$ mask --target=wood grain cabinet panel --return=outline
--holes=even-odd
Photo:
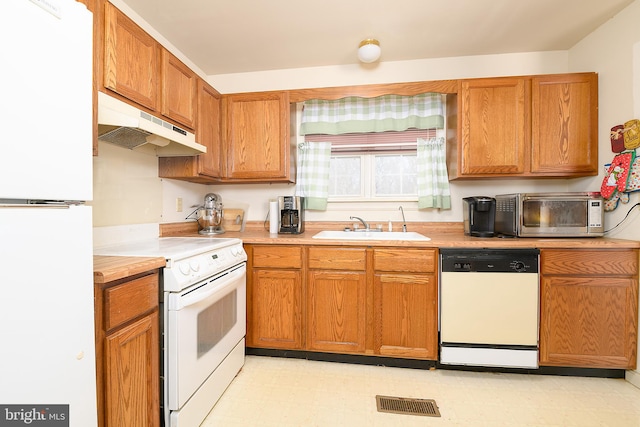
[[[302,349],[303,345],[302,339],[303,335],[302,312],[302,277],[300,271],[278,270],[255,269],[252,276],[252,295],[251,320],[248,328],[251,332],[249,346],[267,348]]]
[[[437,263],[437,249],[414,249],[374,248],[373,252],[374,268],[374,319],[375,331],[374,339],[375,353],[384,356],[436,360],[438,356],[438,302],[436,269]]]
[[[195,73],[166,49],[162,48],[161,51],[162,64],[161,73],[162,77],[161,104],[161,113],[165,116],[191,129],[195,128],[197,104],[197,77]]]
[[[324,247],[310,247],[308,250],[308,268],[313,269],[339,270],[350,271],[365,271],[366,267],[366,248],[346,248]]]
[[[574,176],[597,175],[598,165],[598,128],[597,124],[598,98],[597,73],[580,73],[561,75],[537,76],[532,78],[532,131],[531,145],[532,149],[531,166],[531,173],[558,176]]]
[[[130,100],[153,111],[158,110],[159,75],[159,46],[156,41],[129,18],[110,3],[105,1],[105,12],[104,67],[103,84],[105,88],[109,89]]]
[[[544,366],[555,366],[634,369],[636,365],[637,349],[638,289],[638,250],[556,250],[546,249],[541,251],[541,308],[540,331],[540,364]]]
[[[485,79],[466,80],[462,82],[459,98],[461,109],[461,125],[459,137],[460,151],[458,157],[460,174],[468,176],[475,175],[484,176],[512,174],[521,174],[525,172],[525,166],[528,159],[529,129],[527,119],[529,115],[529,81],[524,78],[493,78]]]
[[[96,362],[98,423],[100,427],[120,426],[143,427],[160,427],[160,375],[159,289],[159,273],[157,269],[132,277],[106,283],[98,283],[94,284],[96,335]]]
[[[223,95],[223,147],[225,154],[223,158],[223,179],[232,183],[235,179],[246,182],[293,182],[291,169],[290,112],[288,92],[263,92]]]
[[[117,286],[108,288],[104,290],[104,309],[105,316],[104,323],[107,330],[110,330],[123,324],[128,321],[154,309],[158,307],[158,274],[145,276],[128,282],[126,286]],[[130,303],[135,300],[135,304]]]
[[[450,133],[458,137],[448,136],[448,167],[451,179],[477,178],[534,177],[568,177],[595,176],[598,172],[598,150],[597,144],[598,122],[598,82],[596,73],[575,73],[536,76],[506,77],[461,80],[458,96],[447,97],[447,108],[457,111],[447,111]]]
[[[305,326],[303,312],[304,283],[302,269],[302,247],[285,245],[244,245],[248,258],[247,293],[247,346],[252,347],[282,349],[303,349],[305,336],[304,332]]]
[[[106,426],[129,426],[134,427],[159,426],[159,365],[158,350],[159,346],[158,323],[158,313],[154,312],[150,315],[142,318],[107,337],[105,342],[106,374],[108,389],[106,396],[105,414]]]
[[[365,351],[366,303],[366,277],[365,272],[325,270],[313,270],[308,273],[308,339],[307,346],[309,350],[357,353],[361,353]]]
[[[199,183],[210,183],[219,182],[222,176],[221,164],[223,155],[221,145],[221,96],[216,90],[201,79],[197,79],[197,108],[196,141],[206,147],[207,152],[196,156],[165,157],[159,158],[159,177]]]
[[[437,262],[436,249],[394,249],[390,248],[384,249],[375,248],[374,251],[374,269],[377,271],[402,272],[433,273],[436,271]]]
[[[375,349],[377,354],[387,356],[436,360],[438,347],[437,340],[437,286],[434,274],[417,274],[377,273],[374,280],[375,304]]]

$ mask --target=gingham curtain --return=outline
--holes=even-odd
[[[329,179],[331,148],[331,143],[327,142],[306,142],[298,144],[298,158],[296,191],[295,195],[305,197],[304,202],[304,208],[314,210],[326,210],[329,190]]]
[[[336,100],[324,100],[316,99],[305,101],[303,110],[300,134],[327,134],[334,135],[348,133],[379,132],[390,131],[403,131],[411,128],[422,129],[443,128],[444,122],[443,106],[441,95],[436,93],[425,93],[413,96],[388,95],[372,98],[348,97]]]
[[[418,205],[419,209],[431,208],[444,209],[451,209],[451,201],[448,177],[446,165],[446,147],[444,138],[437,138],[425,139],[417,138],[417,171]]]

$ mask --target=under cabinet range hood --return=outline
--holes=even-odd
[[[182,156],[192,156],[206,153],[206,147],[196,142],[194,134],[156,117],[102,92],[98,92],[98,139],[107,142],[126,148],[155,155],[159,157]]]

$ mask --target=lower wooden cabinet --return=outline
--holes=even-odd
[[[597,368],[613,368],[636,369],[638,303],[638,251],[630,249],[622,250],[556,250],[546,249],[541,251],[541,308],[540,331],[540,365]]]
[[[438,317],[436,266],[436,249],[374,249],[374,264],[375,274],[374,278],[375,336],[375,353],[386,356],[436,360],[438,351],[437,333]]]
[[[244,246],[249,256],[247,342],[249,347],[291,350],[301,350],[427,360],[438,360],[438,318],[437,249],[433,248],[279,245],[248,245]],[[637,353],[638,307],[638,249],[541,249],[540,366],[616,369],[635,369]]]
[[[307,296],[307,349],[321,351],[355,353],[365,352],[366,304],[366,248],[321,248],[309,247],[308,251]]]
[[[266,245],[244,245],[249,257],[247,342],[249,347],[312,351],[432,360],[437,360],[437,282],[436,267],[437,249],[408,249],[320,246]]]
[[[159,318],[158,307],[159,279],[158,270],[134,278],[107,283],[98,283],[94,285],[96,308],[96,344],[99,426],[104,427],[156,427],[160,425],[159,389],[160,372],[159,365]]]
[[[107,426],[157,426],[159,414],[157,391],[159,379],[157,352],[159,346],[158,325],[158,313],[156,312],[142,318],[114,333],[106,336],[105,341],[105,376],[106,380],[105,421]]]
[[[296,246],[254,245],[244,245],[248,256],[247,291],[247,346],[252,347],[299,350],[303,348],[302,300],[303,296],[302,261],[302,247]]]
[[[249,306],[251,311],[248,346],[288,349],[303,349],[302,334],[302,316],[301,312],[302,302],[301,275],[300,271],[255,269],[253,273],[251,296],[253,303]]]

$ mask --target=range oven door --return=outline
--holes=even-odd
[[[165,303],[167,307],[165,337],[165,399],[169,410],[173,411],[181,408],[243,338],[246,332],[246,262],[198,283],[180,292],[165,293]]]

